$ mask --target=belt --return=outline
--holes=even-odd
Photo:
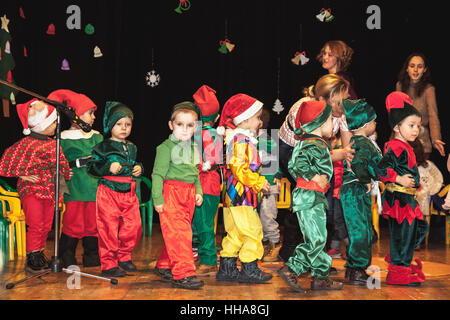
[[[309,181],[308,181],[302,178],[298,177],[296,187],[298,188],[326,193],[330,187],[330,185],[329,183],[325,189],[323,189],[315,182],[311,180]]]
[[[392,193],[395,192],[399,192],[412,195],[416,195],[417,189],[418,188],[412,188],[404,187],[400,185],[393,183],[387,183],[385,187],[386,187],[386,190]]]
[[[79,158],[75,160],[69,162],[69,167],[72,168],[76,167],[77,168],[85,167],[88,161],[92,156],[89,156],[85,157]]]

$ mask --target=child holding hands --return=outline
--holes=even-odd
[[[142,164],[136,162],[137,148],[133,143],[127,140],[132,128],[133,113],[125,104],[118,102],[107,102],[103,119],[104,133],[105,140],[95,146],[92,153],[92,158],[87,161],[88,171],[93,175],[102,177],[99,181],[97,193],[97,212],[96,216],[99,241],[99,251],[102,275],[112,277],[122,277],[126,275],[126,271],[134,271],[138,270],[131,260],[131,254],[141,236],[142,232],[139,203],[135,190],[135,183],[131,178],[140,176],[144,170]]]

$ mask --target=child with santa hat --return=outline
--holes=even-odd
[[[56,145],[56,141],[52,138],[55,134],[57,114],[55,108],[42,102],[36,98],[26,103],[17,105],[17,112],[24,128],[23,132],[26,136],[5,150],[0,162],[0,175],[7,177],[18,177],[17,189],[25,216],[27,228],[26,237],[26,250],[27,254],[25,268],[29,272],[39,272],[49,269],[49,262],[44,254],[45,246],[48,234],[51,230],[54,213],[55,198]],[[60,155],[60,173],[63,177],[60,181],[60,197],[57,202],[62,202],[62,195],[65,188],[65,180],[70,180],[70,170],[69,165],[62,151]]]

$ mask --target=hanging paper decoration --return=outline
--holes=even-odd
[[[296,52],[294,57],[291,60],[291,62],[297,65],[304,65],[308,63],[310,59],[306,57],[306,52],[304,51],[302,52]]]
[[[12,83],[13,82],[12,79],[12,73],[10,69],[7,74],[7,82]]]
[[[24,47],[24,57],[28,57],[27,52],[27,50],[25,46]]]
[[[179,4],[177,8],[174,11],[180,14],[182,14],[184,12],[189,10],[191,6],[190,1],[188,0],[179,0]]]
[[[48,27],[47,31],[45,32],[49,35],[55,35],[55,28],[54,24],[50,24]]]
[[[284,108],[279,98],[280,92],[280,58],[278,58],[277,69],[277,98],[272,109],[275,112],[279,115],[283,110],[284,112]]]
[[[153,88],[159,85],[160,79],[160,75],[156,73],[156,72],[154,69],[154,49],[152,49],[152,70],[146,74],[146,85],[151,87]]]
[[[8,25],[10,20],[6,17],[6,13],[4,16],[0,18],[1,22],[1,29],[2,29],[9,33]]]
[[[225,40],[219,42],[220,45],[218,51],[222,53],[222,54],[226,54],[233,51],[235,48],[235,44],[232,44],[228,38],[227,34],[228,30],[228,22],[229,21],[225,20]]]
[[[94,58],[99,58],[103,56],[103,55],[99,47],[97,46],[95,46],[94,51]]]
[[[331,13],[331,8],[325,9],[326,8],[322,8],[319,14],[317,15],[316,16],[317,19],[322,22],[331,22],[334,18],[334,17]]]
[[[19,9],[19,13],[21,18],[25,19],[24,11],[23,10],[21,6]]]
[[[13,105],[17,105],[16,104],[15,96],[13,92],[11,92],[10,96],[10,100]]]
[[[11,54],[10,46],[10,42],[8,40],[5,45],[5,49],[4,52],[10,54]]]
[[[65,71],[69,71],[70,70],[70,66],[68,61],[67,59],[63,59],[61,67],[61,70]]]
[[[91,24],[87,24],[84,30],[87,35],[91,35],[94,34],[95,30],[94,26]]]

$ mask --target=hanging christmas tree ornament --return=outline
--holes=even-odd
[[[279,115],[280,113],[284,111],[284,108],[280,100],[277,98],[272,109],[275,112]]]
[[[99,47],[97,46],[95,46],[94,51],[94,58],[98,58],[103,57],[103,55]]]
[[[67,59],[63,59],[61,67],[61,70],[65,71],[69,71],[70,70],[70,66],[68,61]]]
[[[90,35],[94,34],[95,30],[94,26],[92,24],[88,24],[86,25],[84,30],[87,35]]]
[[[50,24],[48,27],[47,31],[45,32],[49,35],[55,35],[55,28],[54,24]]]
[[[190,1],[188,0],[179,0],[179,4],[177,8],[174,11],[180,14],[182,14],[184,12],[189,10],[191,6]]]
[[[17,105],[16,104],[15,96],[13,92],[11,92],[10,96],[10,100],[13,105]]]
[[[24,11],[23,10],[21,6],[19,9],[19,13],[21,18],[25,19]]]
[[[280,59],[278,56],[277,65],[277,98],[272,109],[275,112],[279,115],[283,110],[284,112],[284,108],[279,98],[280,92]]]
[[[146,79],[146,84],[151,87],[155,87],[159,85],[160,80],[160,76],[161,75],[157,74],[155,70],[151,70],[150,72],[147,72]]]

